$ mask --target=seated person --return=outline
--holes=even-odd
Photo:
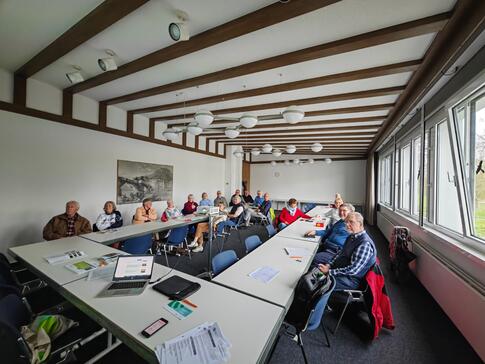
[[[264,199],[262,195],[262,191],[260,190],[257,191],[257,195],[254,199],[254,203],[256,206],[260,206],[263,203]]]
[[[243,196],[242,195],[243,201],[247,204],[253,204],[254,202],[254,201],[248,190],[245,190]]]
[[[212,201],[208,198],[208,194],[205,192],[203,193],[202,194],[202,199],[199,204],[199,206],[213,206],[213,205]]]
[[[329,225],[333,225],[334,223],[340,219],[339,214],[339,208],[344,202],[339,193],[337,193],[335,197],[334,203],[330,205],[331,209],[331,210],[324,215],[330,219],[329,224]]]
[[[152,206],[152,202],[151,198],[145,198],[142,202],[142,206],[137,208],[135,214],[133,218],[133,224],[140,224],[149,222],[158,220],[157,219],[157,215],[158,216],[156,211]]]
[[[332,275],[335,279],[336,283],[335,290],[354,289],[360,288],[360,284],[369,270],[376,262],[376,249],[374,243],[364,229],[364,221],[362,215],[356,211],[348,214],[345,220],[347,229],[350,233],[349,237],[347,238],[341,251],[327,264],[319,264],[318,267],[322,273]]]
[[[191,251],[196,252],[202,252],[204,243],[203,238],[203,234],[209,231],[209,223],[204,222],[198,224],[194,237],[194,239],[192,243],[187,246],[190,248],[196,248]],[[213,221],[213,229],[216,230],[217,225],[221,222],[227,220],[227,214],[225,210],[225,206],[222,202],[218,204],[219,212],[219,216],[215,217]]]
[[[350,204],[345,203],[340,205],[339,212],[340,220],[333,225],[327,225],[325,229],[314,231],[316,230],[310,231],[305,234],[308,236],[322,236],[319,251],[315,256],[312,263],[313,267],[319,264],[326,264],[334,258],[341,250],[347,238],[350,234],[347,230],[345,220],[349,213],[355,212],[355,208]]]
[[[222,222],[217,225],[217,234],[221,236],[223,231],[226,226],[236,226],[240,215],[244,212],[244,208],[241,201],[241,196],[237,195],[233,198],[232,202],[233,204],[231,209],[227,216],[227,220]]]
[[[123,224],[123,220],[120,212],[117,211],[115,203],[112,201],[107,201],[104,205],[104,212],[99,215],[94,226],[93,227],[94,231],[101,231],[121,227]]]
[[[66,205],[65,213],[53,217],[46,225],[43,230],[43,238],[46,240],[53,240],[65,237],[75,236],[92,232],[91,225],[87,219],[79,215],[78,212],[80,206],[77,201],[68,201]]]
[[[182,210],[182,214],[185,215],[189,215],[195,213],[197,209],[198,205],[194,200],[194,198],[193,194],[189,194]]]
[[[269,193],[266,192],[264,195],[263,201],[261,205],[257,208],[257,211],[266,217],[268,217],[271,207],[272,207],[270,199]]]
[[[240,189],[236,189],[234,194],[231,196],[231,200],[230,201],[229,206],[233,206],[233,200],[235,196],[237,196],[241,197],[240,193],[241,195]]]
[[[228,205],[226,198],[223,195],[222,197],[222,193],[219,189],[216,194],[217,196],[214,200],[214,206],[219,206],[220,203],[224,203],[224,206],[227,207]]]
[[[287,207],[283,208],[278,218],[279,222],[278,227],[281,231],[283,229],[301,217],[304,218],[312,218],[304,213],[297,207],[297,201],[295,198],[291,198],[288,202]]]
[[[168,221],[168,220],[176,218],[182,215],[182,214],[179,209],[178,209],[174,206],[174,202],[171,200],[167,200],[167,207],[163,213],[161,217],[161,221],[164,222]]]

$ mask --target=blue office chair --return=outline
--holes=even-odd
[[[247,254],[254,250],[255,249],[260,245],[262,244],[261,240],[260,240],[259,236],[255,235],[251,235],[245,239],[246,253]]]
[[[152,245],[152,234],[142,236],[138,237],[129,239],[122,243],[121,251],[122,250],[130,254],[145,254],[151,249]]]
[[[214,277],[229,267],[233,264],[238,260],[237,256],[234,250],[226,250],[226,251],[219,253],[215,256],[213,257],[212,262],[212,273]]]
[[[184,226],[172,229],[171,230],[166,242],[163,244],[164,252],[166,260],[167,268],[169,265],[167,253],[167,247],[171,248],[178,247],[184,243],[185,243],[186,247],[186,252],[187,250],[190,260],[191,258],[191,252],[187,245],[186,239],[189,229],[189,225]]]
[[[267,225],[266,224],[266,229],[270,238],[276,234],[277,232],[273,225],[271,224]]]

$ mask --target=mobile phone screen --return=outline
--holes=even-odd
[[[166,325],[168,322],[168,321],[162,318],[153,323],[145,329],[142,331],[142,335],[146,337],[150,337],[151,336]]]

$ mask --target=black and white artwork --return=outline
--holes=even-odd
[[[154,201],[165,201],[172,198],[173,190],[173,166],[130,161],[118,160],[117,189],[117,204],[141,203],[144,198],[150,198]]]

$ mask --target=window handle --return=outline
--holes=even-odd
[[[449,171],[447,171],[447,174],[448,182],[453,184],[456,187],[457,186],[455,177],[454,175],[450,175]]]

